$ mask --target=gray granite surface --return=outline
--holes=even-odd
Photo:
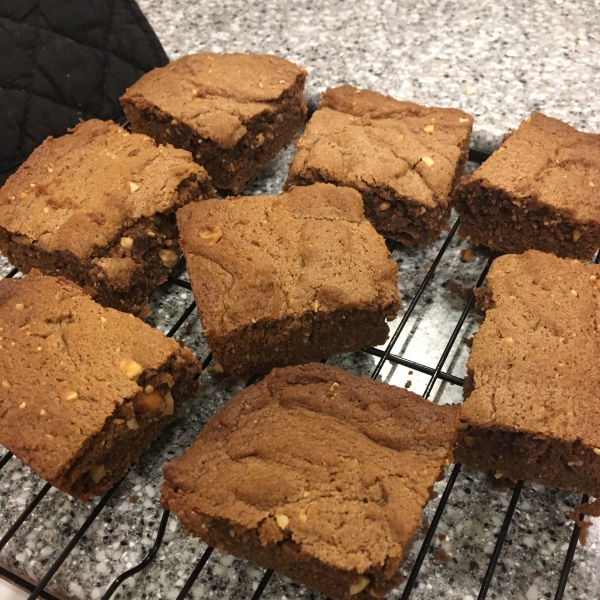
[[[408,1],[380,0],[347,1],[341,0],[249,0],[139,0],[140,5],[151,22],[171,59],[198,51],[275,53],[308,69],[307,96],[316,104],[319,93],[328,87],[345,84],[371,88],[403,99],[428,104],[462,108],[476,117],[473,144],[485,150],[497,146],[503,134],[533,112],[539,110],[586,131],[600,132],[600,114],[595,107],[600,85],[600,5],[597,0],[534,0],[517,2],[490,0],[412,0]]]
[[[492,148],[504,132],[537,108],[588,131],[600,131],[594,99],[600,88],[598,2],[495,2],[491,0],[446,2],[394,2],[389,0],[298,2],[142,0],[141,4],[172,59],[199,50],[279,53],[309,69],[307,93],[313,103],[326,86],[348,83],[380,90],[404,99],[463,108],[477,117],[474,146]],[[214,378],[208,370],[201,377],[201,390],[123,481],[108,504],[51,582],[50,588],[62,598],[99,600],[114,577],[138,563],[151,548],[162,513],[158,501],[163,463],[182,453],[217,409],[245,384],[242,380]],[[411,597],[474,600],[513,492],[497,490],[485,475],[464,470],[459,475]],[[526,600],[553,598],[572,528],[568,513],[579,501],[578,496],[526,483],[487,597]],[[394,348],[395,353],[435,368],[467,301],[459,292],[474,285],[489,258],[483,250],[474,249],[472,263],[461,262],[460,251],[468,244],[454,237]],[[95,500],[84,506],[53,488],[0,554],[0,565],[34,582],[39,579],[94,508]],[[177,519],[170,516],[164,541],[152,566],[125,583],[114,598],[175,600],[205,546],[192,538],[185,538]],[[253,597],[265,570],[215,551],[187,597],[234,600]],[[0,531],[2,535],[44,484],[14,457],[0,472]],[[600,533],[597,525],[591,529],[587,545],[578,547],[565,598],[600,598]],[[400,270],[399,286],[405,311],[445,240],[446,232],[435,245],[424,248],[392,248]],[[166,332],[193,299],[189,291],[167,284],[153,294],[151,324]],[[291,147],[248,184],[246,194],[279,192],[293,153]],[[467,340],[479,326],[478,316],[470,313],[444,364],[444,370],[463,378],[468,350]],[[322,599],[319,595],[275,574],[262,596],[268,600]],[[399,366],[386,365],[380,375],[385,381],[423,393],[430,377]],[[175,335],[202,359],[209,353],[195,310]],[[365,352],[334,357],[329,361],[364,376],[372,372],[376,359]],[[461,388],[438,380],[429,397],[433,402],[461,402]],[[417,532],[403,571],[408,575],[425,534]],[[425,509],[424,518],[431,522],[439,498]],[[450,559],[443,562],[434,556],[441,547]],[[2,258],[0,276],[11,267]],[[435,488],[441,495],[447,481],[440,481]],[[389,596],[400,599],[402,587]]]

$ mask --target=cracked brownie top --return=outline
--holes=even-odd
[[[536,113],[521,123],[518,129],[507,136],[502,145],[472,176],[467,185],[478,182],[488,187],[499,188],[530,210],[546,206],[569,215],[577,221],[600,221],[600,135],[581,132],[558,120]]]
[[[317,184],[293,189],[277,197],[260,196],[207,201],[187,205],[177,213],[181,245],[186,256],[187,266],[205,331],[214,335],[224,334],[264,319],[273,320],[299,316],[310,311],[331,312],[337,309],[385,309],[389,316],[395,316],[399,307],[396,263],[390,259],[384,240],[364,217],[361,195],[354,190],[326,184]]]
[[[47,480],[53,480],[66,469],[124,402],[143,390],[137,381],[157,373],[170,361],[197,363],[191,352],[133,316],[98,305],[77,286],[63,278],[46,277],[33,270],[25,279],[2,279],[0,286],[0,442]]]
[[[70,135],[45,140],[0,190],[0,225],[10,232],[48,252],[67,251],[82,259],[91,256],[96,248],[103,248],[117,240],[120,231],[139,219],[175,209],[183,202],[178,191],[183,182],[192,179],[208,190],[213,190],[205,170],[194,162],[189,152],[169,146],[157,146],[151,138],[140,134],[131,134],[112,122],[91,120],[78,124]]]
[[[201,53],[182,57],[162,68],[155,69],[145,75],[123,94],[122,101],[134,103],[139,108],[155,108],[167,115],[173,115],[201,137],[209,138],[221,148],[232,149],[247,132],[245,123],[262,112],[278,111],[278,104],[304,83],[307,74],[305,70],[288,61],[271,55],[224,54]]]
[[[557,257],[534,250],[530,250],[521,255],[504,255],[495,260],[487,277],[488,291],[478,294],[486,312],[485,320],[474,338],[468,365],[469,376],[466,387],[473,389],[462,408],[463,416],[471,425],[550,436],[568,442],[580,440],[585,447],[600,447],[600,413],[597,400],[600,381],[597,365],[600,358],[600,338],[598,317],[600,306],[600,266]]]
[[[228,523],[234,535],[257,529],[262,545],[288,543],[332,567],[364,573],[374,567],[385,571],[389,578],[396,571],[411,537],[418,526],[422,508],[429,499],[431,487],[451,454],[458,420],[458,407],[435,405],[408,391],[366,378],[356,377],[339,368],[318,364],[274,370],[264,380],[241,391],[210,420],[194,444],[180,457],[164,468],[163,505],[178,514],[184,523],[202,521],[204,515]]]
[[[364,193],[388,193],[429,209],[447,205],[458,166],[470,137],[473,120],[471,116],[457,109],[432,108],[398,100],[375,92],[344,86],[325,91],[320,106],[311,119],[302,138],[297,143],[298,151],[291,165],[288,181],[304,178],[313,181],[328,181],[350,186]]]

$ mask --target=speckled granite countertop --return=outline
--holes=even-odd
[[[499,3],[493,0],[442,2],[396,2],[389,0],[298,2],[139,0],[171,58],[200,50],[278,53],[309,69],[307,93],[313,105],[324,88],[349,82],[422,103],[461,107],[477,117],[473,145],[486,150],[497,145],[503,133],[536,109],[588,131],[600,131],[600,116],[593,101],[600,88],[600,28],[597,1]],[[236,379],[215,380],[207,371],[201,376],[202,391],[137,464],[54,578],[50,588],[62,598],[99,600],[114,577],[139,562],[151,547],[162,512],[158,500],[162,464],[183,452],[214,412],[245,383]],[[512,492],[495,490],[484,474],[461,471],[411,597],[475,600]],[[568,515],[580,497],[526,483],[487,597],[532,600],[553,598],[572,528]],[[466,302],[456,290],[474,285],[488,257],[475,249],[472,263],[462,263],[459,252],[467,243],[454,238],[393,351],[434,368]],[[1,566],[37,582],[96,504],[83,505],[52,489],[0,554]],[[178,521],[170,517],[164,542],[153,565],[122,586],[114,598],[175,600],[206,546],[183,535]],[[265,570],[214,551],[188,598],[251,599]],[[15,458],[0,471],[0,536],[44,484]],[[565,598],[600,598],[600,525],[591,529],[586,547],[578,547]],[[395,248],[393,254],[400,268],[400,288],[405,310],[444,241],[444,234],[434,246],[418,249]],[[148,321],[166,332],[193,299],[187,290],[166,286],[152,296],[153,315]],[[288,149],[250,183],[245,193],[278,193],[294,150]],[[470,314],[443,369],[463,378],[468,350],[465,340],[478,328],[477,316]],[[262,596],[267,600],[322,599],[318,595],[275,574]],[[383,368],[383,380],[423,393],[429,378],[400,366]],[[202,359],[209,354],[195,310],[176,335]],[[369,375],[377,359],[364,353],[334,357],[330,361],[358,374]],[[438,382],[430,398],[437,402],[461,402],[461,387]],[[409,573],[424,535],[418,531],[403,572]],[[430,522],[439,500],[432,501],[423,515]],[[443,547],[450,561],[439,561],[433,555]],[[402,587],[389,596],[394,600],[401,597]],[[3,261],[0,276],[10,270]],[[441,493],[446,482],[435,484]]]
[[[497,146],[503,134],[531,113],[539,110],[589,132],[600,132],[600,112],[595,109],[600,88],[600,4],[595,0],[533,0],[522,2],[487,0],[410,0],[399,2],[392,0],[295,0],[202,0],[138,0],[171,59],[198,51],[275,53],[308,69],[307,94],[314,103],[326,87],[348,84],[374,89],[404,100],[462,108],[476,117],[473,144],[483,149]]]

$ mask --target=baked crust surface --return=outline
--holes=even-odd
[[[190,278],[207,342],[226,371],[241,375],[268,371],[273,367],[324,358],[336,352],[351,351],[383,343],[389,334],[386,319],[396,316],[400,303],[397,287],[397,265],[390,257],[384,241],[364,216],[361,196],[354,190],[323,183],[307,187],[297,187],[279,196],[244,197],[190,204],[179,211],[177,216],[181,239]]]
[[[337,599],[370,599],[381,597],[402,579],[398,572],[433,486],[451,452],[458,422],[458,407],[435,405],[408,391],[366,378],[355,377],[341,369],[327,365],[312,364],[275,370],[262,381],[241,391],[214,416],[184,455],[165,466],[162,505],[175,513],[190,531],[221,550],[272,568]]]
[[[302,137],[297,143],[298,151],[291,165],[286,185],[305,185],[320,181],[355,188],[362,194],[367,216],[381,234],[409,245],[432,243],[438,236],[449,215],[451,194],[455,184],[464,171],[473,121],[471,116],[458,109],[435,108],[402,101],[371,91],[345,86],[327,90],[323,95],[320,107],[311,118]]]
[[[191,352],[131,315],[99,306],[76,285],[62,278],[46,277],[35,271],[23,279],[5,279],[0,282],[0,442],[43,478],[62,490],[83,500],[106,491],[123,476],[169,421],[175,406],[168,406],[168,393],[178,404],[194,392],[196,385],[193,377],[201,369]],[[96,482],[89,473],[92,467],[95,478],[104,468],[105,474]],[[143,392],[151,385],[154,393]]]

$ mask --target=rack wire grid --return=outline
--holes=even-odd
[[[228,398],[257,378],[246,381],[211,374],[212,355],[205,343],[182,258],[166,282],[151,298],[153,313],[148,322],[192,348],[203,364],[200,395],[186,404],[182,412],[120,483],[98,500],[83,504],[49,486],[7,451],[0,461],[0,575],[30,593],[29,598],[61,599],[158,598],[181,600],[185,598],[318,599],[323,597],[275,573],[220,553],[191,537],[186,539],[176,518],[159,507],[160,468],[190,445],[204,424]],[[587,545],[578,547],[579,528],[567,516],[582,500],[581,496],[519,481],[512,489],[500,490],[486,474],[466,471],[457,463],[447,469],[445,479],[434,486],[438,497],[429,503],[402,570],[406,581],[389,595],[390,599],[447,597],[468,600],[491,598],[580,598],[600,596],[600,578],[588,564],[598,559],[594,527]],[[407,248],[391,244],[392,257],[398,262],[403,309],[391,326],[391,336],[385,346],[330,358],[329,363],[397,385],[404,385],[437,403],[460,402],[470,336],[479,328],[471,288],[482,285],[494,255],[480,248],[472,249],[471,261],[462,253],[469,245],[455,236],[460,222],[454,215],[449,230],[435,245],[424,248]],[[283,153],[250,188],[250,193],[276,193],[291,154]],[[487,153],[470,150],[471,170],[488,157]],[[5,277],[20,277],[18,270],[5,266]]]

